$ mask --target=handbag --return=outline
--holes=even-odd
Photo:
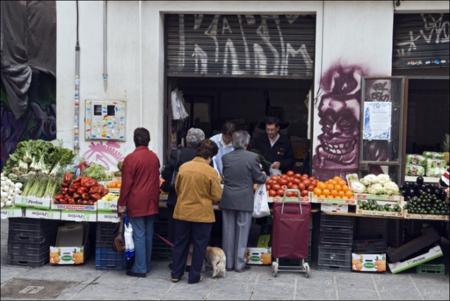
[[[123,233],[123,218],[121,215],[120,220],[115,231],[112,248],[113,248],[113,250],[120,253],[124,252],[125,248],[125,241]]]
[[[258,186],[255,192],[254,199],[254,204],[253,217],[258,218],[265,217],[269,215],[270,215],[270,209],[268,203],[268,196],[265,183],[263,184]]]

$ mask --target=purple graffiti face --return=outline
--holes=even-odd
[[[318,137],[320,143],[317,147],[313,162],[313,168],[318,169],[341,171],[346,171],[357,169],[358,159],[358,153],[360,102],[360,81],[362,72],[360,68],[354,67],[342,68],[344,67],[339,67],[327,73],[322,81],[321,86],[327,92],[321,98],[319,106],[319,115],[322,132]]]

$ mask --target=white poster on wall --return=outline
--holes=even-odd
[[[364,105],[363,133],[363,140],[385,140],[390,141],[391,135],[391,128],[392,106],[392,102],[365,102]]]

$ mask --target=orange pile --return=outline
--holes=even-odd
[[[353,194],[347,185],[346,181],[336,175],[335,177],[325,182],[318,181],[316,188],[313,191],[316,197],[321,198],[344,199],[348,200],[353,199]]]

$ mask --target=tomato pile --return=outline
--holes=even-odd
[[[266,184],[266,187],[270,197],[284,196],[285,189],[298,189],[301,193],[301,197],[306,197],[309,191],[313,191],[316,187],[318,181],[315,177],[311,177],[306,174],[302,175],[289,170],[286,174],[275,176],[270,177]],[[288,192],[285,196],[292,197],[298,196],[293,192]]]
[[[353,194],[347,185],[346,181],[341,178],[337,176],[325,182],[318,181],[316,186],[313,190],[315,196],[319,198],[345,199],[349,200],[353,199]]]
[[[88,205],[93,205],[100,199],[108,193],[108,189],[98,183],[95,179],[88,177],[79,177],[74,180],[74,175],[71,173],[65,173],[63,181],[61,185],[61,190],[59,194],[55,197],[55,204],[65,204]]]

